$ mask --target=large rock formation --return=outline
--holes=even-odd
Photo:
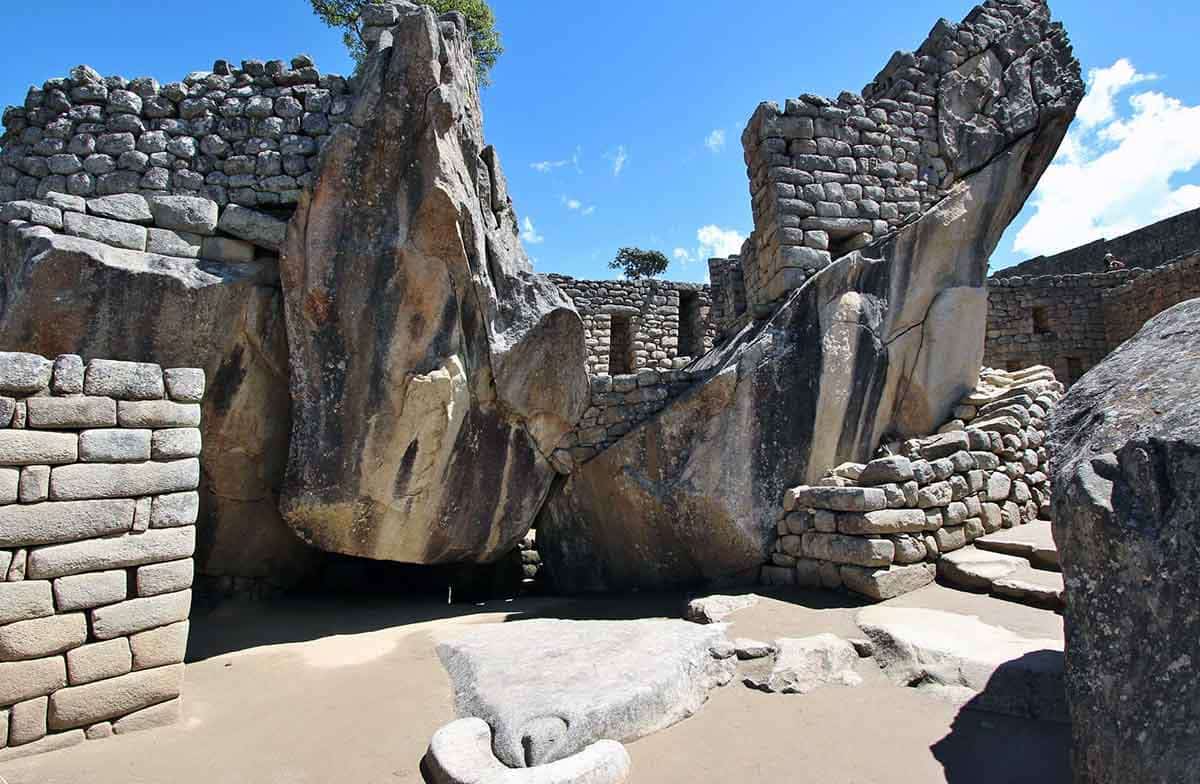
[[[1067,690],[1073,729],[1075,781],[1096,784],[1139,781],[1178,782],[1200,780],[1200,682],[1194,673],[1200,656],[1200,476],[1200,299],[1179,304],[1152,319],[1133,337],[1071,387],[1052,416],[1050,433],[1055,537],[1066,582]]]
[[[917,218],[816,272],[767,319],[748,325],[727,344],[689,367],[703,382],[570,476],[544,510],[539,526],[539,546],[555,584],[566,590],[591,590],[753,579],[768,553],[780,501],[787,486],[815,482],[823,471],[845,460],[865,461],[885,437],[926,434],[947,418],[952,403],[975,386],[982,357],[986,312],[985,276],[988,257],[1057,150],[1083,91],[1077,64],[1061,27],[1051,23],[1043,2],[988,2],[969,16],[976,53],[952,42],[954,26],[942,20],[931,35],[943,60],[932,57],[929,42],[916,55],[897,55],[871,90],[911,100],[916,76],[924,77],[931,95],[951,94],[932,119],[942,133],[926,132],[947,174],[921,184],[943,195]],[[845,97],[813,121],[803,116],[779,118],[760,107],[748,133],[748,144],[778,131],[774,119],[811,138],[796,150],[851,148],[837,138],[871,126],[871,114],[901,105],[879,95],[867,106]],[[783,233],[793,216],[775,215],[782,225],[756,225],[756,236]],[[802,151],[791,157],[794,165],[826,165]],[[796,168],[788,175],[800,183],[816,176]],[[846,219],[815,219],[832,231]],[[787,155],[773,154],[771,167],[784,168]],[[817,171],[828,182],[840,182],[831,171]],[[936,79],[916,67],[927,64]]]
[[[495,149],[484,146],[474,66],[462,18],[454,13],[437,19],[428,8],[402,4],[378,10],[395,21],[364,64],[350,125],[335,129],[325,149],[319,177],[291,220],[282,262],[294,416],[282,512],[302,538],[322,549],[380,559],[421,563],[492,560],[512,548],[530,527],[556,473],[546,457],[588,404],[582,320],[550,281],[533,275],[518,241],[516,223]]]
[[[197,566],[202,573],[268,578],[283,584],[307,570],[315,554],[292,534],[277,512],[277,496],[286,460],[289,400],[281,297],[271,264],[232,264],[170,257],[114,248],[91,240],[57,234],[47,228],[13,223],[0,225],[0,334],[4,348],[53,356],[64,353],[152,362],[168,367],[201,367],[206,371],[207,389],[203,404],[202,511],[198,525]]]

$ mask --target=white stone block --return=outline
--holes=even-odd
[[[50,581],[42,581],[26,580],[18,582],[0,582],[0,624],[9,624],[15,622],[49,616],[55,613]],[[7,573],[7,565],[4,566],[0,573]]]
[[[189,622],[185,620],[170,625],[135,634],[128,639],[132,653],[134,670],[146,669],[178,663],[184,660],[189,629]]]
[[[83,644],[87,638],[87,622],[82,612],[73,614],[57,615],[17,622],[0,626],[0,661],[14,661],[40,658],[62,653]]]
[[[157,460],[179,459],[200,456],[202,447],[201,432],[198,428],[167,428],[153,431],[151,450],[151,456]]]
[[[22,466],[43,464],[58,465],[76,462],[78,458],[78,437],[73,433],[42,432],[31,430],[8,430],[0,430],[0,464],[11,466]]]
[[[46,579],[76,574],[137,566],[192,557],[195,547],[195,527],[188,526],[179,528],[152,529],[142,534],[133,534],[52,545],[34,549],[29,558],[29,579]]]
[[[50,497],[55,500],[134,497],[186,491],[196,489],[199,483],[199,460],[193,458],[176,461],[117,464],[85,463],[55,467],[51,472]]]
[[[21,746],[41,739],[47,735],[47,717],[48,699],[46,695],[16,704],[12,707],[10,715],[9,742],[10,747]]]
[[[64,354],[54,359],[51,389],[55,395],[73,395],[82,393],[84,384],[84,365],[81,356],[70,354]]]
[[[65,660],[61,655],[41,659],[11,662],[0,662],[0,707],[11,705],[18,702],[49,694],[67,684]]]
[[[194,525],[197,521],[199,508],[199,494],[195,491],[154,496],[151,513],[151,528],[165,528]]]
[[[86,726],[125,715],[179,696],[184,669],[182,664],[136,672],[84,685],[60,689],[51,695],[47,727],[54,731]]]
[[[109,535],[130,530],[133,520],[135,500],[118,499],[87,501],[50,501],[36,504],[15,506],[4,511],[0,524],[0,547],[15,547],[58,543]]]
[[[121,427],[138,428],[173,428],[180,427],[187,428],[200,426],[201,410],[199,404],[188,404],[162,400],[153,401],[119,401],[117,412],[118,422]]]
[[[203,369],[191,368],[172,368],[163,371],[168,397],[174,401],[184,403],[198,403],[202,401],[205,388],[205,375]]]
[[[19,496],[20,470],[15,468],[0,468],[0,505],[17,503]]]
[[[57,578],[53,582],[53,589],[55,604],[59,612],[88,609],[119,602],[127,599],[128,581],[125,570],[111,570],[109,571],[88,573]]]
[[[35,393],[47,388],[50,384],[53,365],[51,361],[38,355],[18,352],[0,352],[0,394],[24,396]]]
[[[178,722],[181,716],[181,700],[177,698],[132,713],[113,722],[112,729],[115,734],[123,734],[166,726]]]
[[[117,408],[115,400],[105,397],[42,397],[30,398],[25,401],[28,413],[28,427],[36,429],[74,429],[112,427],[117,424]]]
[[[88,363],[85,374],[84,391],[86,395],[111,397],[124,401],[161,400],[165,393],[162,371],[158,364],[94,359]]]
[[[132,670],[132,655],[128,639],[123,637],[90,644],[68,651],[66,655],[68,679],[71,685],[80,685],[126,674]]]
[[[32,504],[44,501],[48,498],[50,469],[49,465],[32,465],[21,468],[19,484],[19,501],[23,504]]]
[[[85,462],[142,462],[151,459],[151,445],[152,431],[148,429],[107,428],[82,431],[79,435],[79,460]]]
[[[137,568],[136,581],[138,595],[142,597],[152,596],[184,590],[192,586],[194,575],[193,559],[184,559],[178,561],[147,565]]]
[[[124,636],[163,626],[187,619],[190,611],[191,590],[144,598],[131,599],[118,604],[92,610],[92,621],[93,635],[96,639],[103,640],[119,636]]]

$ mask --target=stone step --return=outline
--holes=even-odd
[[[1058,611],[1062,609],[1064,588],[1062,574],[1035,568],[1025,559],[1017,556],[978,549],[973,545],[942,556],[938,563],[938,577],[950,586],[973,592],[983,592],[1031,606]]]
[[[1009,529],[1003,529],[975,540],[974,544],[977,549],[1019,557],[1027,560],[1034,568],[1056,572],[1061,571],[1057,547],[1053,539],[1051,523],[1042,519]]]

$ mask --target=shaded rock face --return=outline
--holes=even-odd
[[[788,486],[815,482],[826,469],[846,461],[865,462],[882,440],[930,433],[948,417],[953,403],[975,387],[982,358],[986,316],[985,274],[988,257],[1058,148],[1079,95],[1057,113],[1042,111],[1043,125],[958,182],[944,199],[913,223],[872,245],[841,258],[796,291],[770,319],[748,326],[726,346],[693,364],[691,370],[707,375],[703,382],[571,475],[544,509],[539,526],[539,545],[553,583],[568,592],[754,579],[768,552],[780,500]]]
[[[276,506],[287,454],[289,400],[281,296],[271,270],[257,264],[231,265],[119,250],[90,240],[53,234],[48,228],[0,226],[0,338],[5,348],[52,356],[65,353],[159,363],[164,367],[202,367],[208,383],[203,403],[202,507],[197,529],[197,567],[202,574],[266,577],[285,584],[309,569],[318,554],[302,544],[283,523]]]
[[[1161,313],[1071,388],[1051,417],[1050,439],[1055,537],[1066,585],[1067,690],[1073,729],[1073,765],[1076,782],[1200,781],[1200,683],[1194,675],[1200,653],[1200,421],[1196,414],[1200,392],[1200,300],[1190,300]]]
[[[548,280],[532,274],[517,237],[517,227],[497,154],[483,143],[480,106],[470,51],[460,16],[435,17],[429,9],[399,4],[397,25],[365,63],[350,125],[336,130],[327,144],[316,185],[304,195],[290,225],[281,262],[290,359],[293,424],[282,512],[300,537],[321,549],[361,556],[416,563],[493,560],[514,547],[530,527],[556,473],[546,457],[588,404],[583,323],[567,299]]]

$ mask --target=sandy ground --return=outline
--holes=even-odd
[[[452,633],[456,626],[538,617],[595,618],[678,617],[687,597],[662,595],[621,599],[526,599],[465,608],[410,601],[284,600],[267,604],[228,604],[193,620],[182,723],[172,727],[85,743],[72,748],[0,765],[0,776],[9,784],[271,784],[421,782],[418,763],[434,730],[454,718],[449,683],[434,650],[434,637]],[[866,683],[860,688],[826,688],[805,696],[763,694],[734,683],[716,692],[699,714],[669,729],[629,745],[636,784],[706,783],[766,779],[856,784],[938,782],[969,784],[1067,781],[1067,727],[965,710],[886,682],[870,659],[859,666]],[[775,593],[734,616],[731,635],[767,639],[827,632],[859,637],[853,618],[856,607],[832,593]],[[934,585],[891,602],[969,613],[1029,637],[1062,637],[1061,618],[1051,613]]]

